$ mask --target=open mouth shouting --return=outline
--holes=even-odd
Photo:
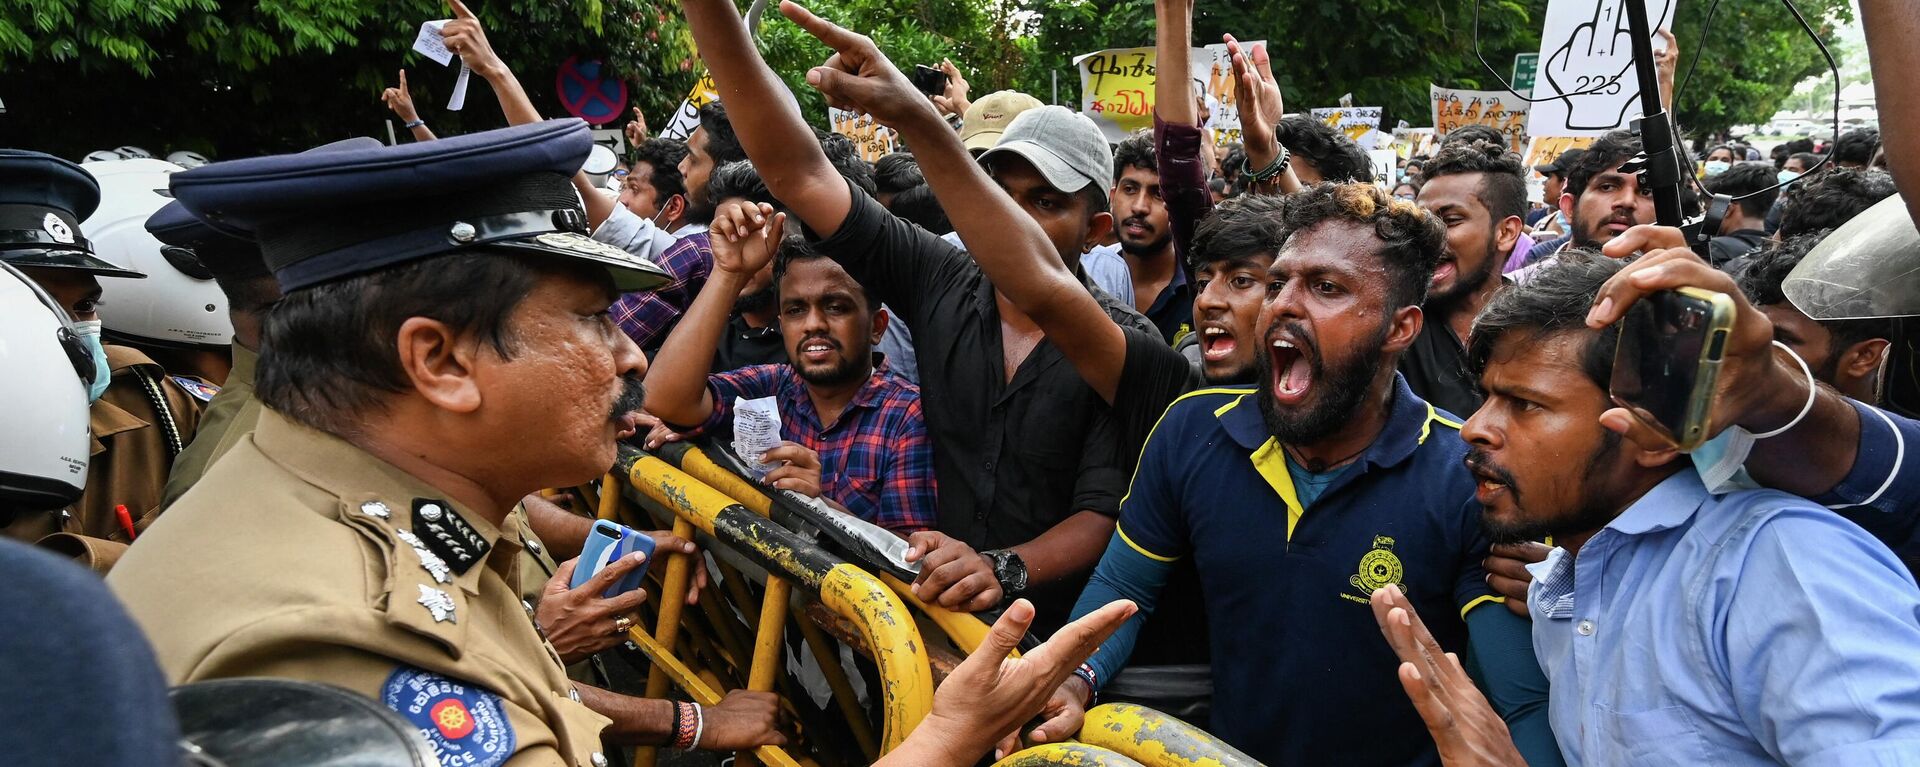
[[[1269,352],[1271,359],[1272,378],[1270,385],[1275,403],[1282,406],[1297,406],[1306,400],[1318,371],[1317,357],[1309,341],[1277,329],[1269,335]]]
[[[1220,362],[1228,359],[1237,351],[1238,339],[1229,326],[1224,323],[1212,321],[1201,321],[1199,325],[1199,342],[1204,360],[1208,362]]]

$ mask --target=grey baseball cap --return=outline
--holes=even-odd
[[[1021,112],[1008,126],[996,145],[979,157],[982,162],[1002,153],[1017,155],[1032,164],[1052,186],[1064,192],[1079,192],[1091,184],[1104,201],[1112,184],[1113,154],[1102,132],[1090,118],[1060,106],[1050,105]]]

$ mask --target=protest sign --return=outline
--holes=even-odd
[[[1317,108],[1310,110],[1311,117],[1341,132],[1356,143],[1364,151],[1373,151],[1379,144],[1383,135],[1378,129],[1382,113],[1382,107],[1333,107],[1329,108]]]
[[[1493,128],[1506,138],[1511,151],[1521,152],[1526,146],[1528,105],[1507,91],[1484,91],[1452,89],[1430,84],[1430,97],[1436,137],[1444,138],[1449,132],[1468,125],[1485,125]]]
[[[1552,161],[1568,150],[1575,148],[1585,149],[1595,141],[1595,137],[1536,137],[1531,139],[1523,155],[1525,164],[1531,174],[1538,175],[1534,168]]]
[[[1129,133],[1152,125],[1156,71],[1156,50],[1150,47],[1105,50],[1076,57],[1074,61],[1081,75],[1081,111],[1093,119],[1110,141],[1119,142]],[[1205,127],[1213,131],[1216,142],[1238,140],[1240,123],[1235,102],[1230,60],[1224,43],[1189,49],[1189,70],[1206,103],[1208,118]],[[1264,45],[1265,41],[1243,41],[1244,50]]]
[[[1548,0],[1533,97],[1539,100],[1532,107],[1527,133],[1542,136],[1594,136],[1627,125],[1631,118],[1641,115],[1638,80],[1633,69],[1632,39],[1625,13],[1625,2],[1644,2],[1651,30],[1671,27],[1675,0]],[[1664,41],[1655,36],[1654,49],[1664,49]]]
[[[870,115],[829,107],[828,112],[829,122],[833,132],[847,137],[853,141],[861,156],[868,162],[876,162],[885,155],[895,151],[895,137],[891,129],[877,123]]]
[[[702,76],[659,133],[660,137],[675,140],[685,140],[699,124],[698,110],[707,104],[718,100],[717,89],[709,73]]]
[[[1375,184],[1389,191],[1397,184],[1398,178],[1397,170],[1398,166],[1398,158],[1393,149],[1387,148],[1367,150],[1374,176]]]
[[[1392,141],[1389,145],[1401,159],[1421,155],[1430,155],[1434,137],[1434,128],[1395,128],[1392,132]]]

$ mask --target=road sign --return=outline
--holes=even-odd
[[[1510,81],[1514,89],[1524,96],[1531,98],[1537,70],[1538,60],[1538,53],[1520,53],[1515,56],[1512,73]]]
[[[622,117],[628,100],[627,85],[609,72],[603,72],[602,62],[596,60],[582,61],[577,57],[571,57],[562,63],[556,76],[556,92],[563,106],[569,114],[581,118],[594,125],[610,123]]]

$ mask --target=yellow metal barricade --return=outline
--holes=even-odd
[[[1259,767],[1260,763],[1202,730],[1174,717],[1144,706],[1122,703],[1099,705],[1087,712],[1078,738],[1081,742],[1123,754],[1146,767]]]
[[[867,572],[830,555],[719,490],[652,455],[625,450],[619,468],[635,490],[674,512],[676,533],[690,538],[694,527],[747,556],[783,581],[814,593],[829,610],[855,624],[880,673],[883,730],[878,749],[883,753],[897,746],[930,709],[933,686],[926,648],[904,604],[885,584]],[[686,556],[671,557],[660,599],[660,618],[653,637],[636,630],[635,639],[656,661],[654,670],[662,681],[657,692],[650,676],[648,697],[664,695],[666,676],[695,693],[673,668],[678,662],[668,654],[680,615],[675,607],[683,601],[691,563]],[[768,632],[767,625],[773,614],[785,615],[785,600],[762,602],[749,683],[758,681],[771,690],[778,661],[761,657],[780,655],[779,632]],[[744,494],[752,487],[741,480],[728,489]],[[766,760],[765,748],[755,754]]]
[[[1059,743],[1037,746],[1020,751],[996,762],[993,767],[1147,767],[1137,761],[1105,748],[1079,743]]]

